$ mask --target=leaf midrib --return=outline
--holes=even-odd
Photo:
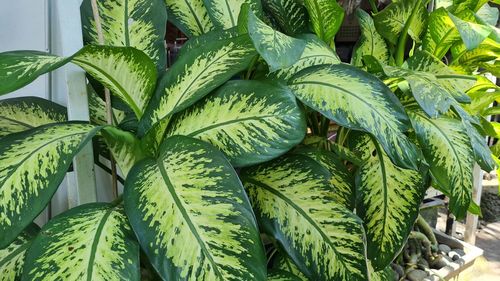
[[[0,116],[0,119],[3,119],[19,125],[25,127],[29,129],[34,128],[33,126],[27,123],[23,122],[13,119],[3,116]]]
[[[256,116],[237,119],[230,120],[214,124],[197,130],[186,135],[190,137],[195,137],[200,134],[217,128],[231,125],[235,123],[239,123],[239,122],[243,123],[247,121],[253,120],[258,121],[273,117],[279,118],[275,116],[277,115],[264,115],[260,116]]]
[[[8,255],[3,258],[0,262],[0,268],[2,268],[6,263],[10,261],[19,254],[24,251],[28,249],[31,244],[31,241],[27,241],[18,247]]]
[[[92,281],[92,276],[94,267],[94,263],[96,255],[98,245],[100,241],[100,237],[102,233],[104,226],[106,223],[108,218],[111,214],[112,213],[114,208],[109,208],[100,220],[99,224],[96,230],[90,252],[90,255],[87,266],[87,281]]]

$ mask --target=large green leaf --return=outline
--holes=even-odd
[[[352,139],[355,151],[361,154],[364,161],[362,166],[357,170],[356,183],[357,204],[356,212],[363,221],[367,237],[367,255],[376,271],[385,269],[398,254],[406,241],[418,214],[420,205],[425,193],[423,173],[419,171],[403,169],[396,166],[391,162],[382,148],[368,135],[364,134]]]
[[[67,112],[65,107],[50,101],[37,97],[18,97],[20,98],[15,98],[0,100],[0,137],[13,133],[23,131],[43,125],[52,123],[63,122],[67,120]]]
[[[106,104],[104,99],[99,96],[90,84],[87,84],[87,93],[88,99],[89,115],[91,123],[95,125],[101,125],[103,126],[108,124],[107,119]],[[126,117],[126,112],[118,109],[112,108],[113,116],[113,124],[117,125],[121,123]]]
[[[275,271],[280,272],[285,272],[289,273],[298,278],[298,280],[304,281],[308,281],[309,279],[301,272],[293,261],[285,254],[279,251],[273,256],[271,268],[271,270],[268,275],[268,276],[272,274],[271,273]]]
[[[500,56],[500,44],[497,42],[487,37],[476,49],[468,51],[465,47],[458,49],[458,48],[454,50],[453,59],[452,65],[466,66],[470,66],[475,70],[481,62],[488,62],[494,60],[498,61],[498,59]]]
[[[427,31],[423,40],[423,50],[430,52],[434,55],[439,59],[445,56],[448,51],[452,45],[461,40],[460,35],[453,22],[449,16],[448,11],[444,8],[439,8],[430,13]]]
[[[182,136],[175,136],[166,139],[160,149],[159,159],[146,159],[135,166],[130,172],[125,185],[124,200],[128,217],[143,249],[154,267],[164,280],[266,280],[266,262],[257,227],[251,207],[236,173],[222,153],[210,145],[202,141]]]
[[[156,90],[155,96],[153,97],[139,126],[139,134],[142,135],[160,121],[168,119],[171,115],[184,109],[191,105],[231,78],[233,76],[246,68],[256,53],[249,38],[245,35],[235,37],[215,40],[211,40],[211,37],[204,37],[203,40],[195,40],[193,45],[185,46],[193,50],[190,52],[183,53],[172,66],[163,76],[160,80]]]
[[[250,169],[242,172],[242,180],[247,190],[258,219],[263,230],[274,237],[288,253],[304,274],[312,280],[367,280],[367,271],[365,257],[364,234],[361,220],[347,209],[335,202],[332,195],[333,191],[328,181],[329,173],[316,162],[310,158],[300,155],[291,155]]]
[[[174,118],[166,135],[184,135],[200,139],[209,142],[224,152],[234,166],[246,166],[267,161],[281,155],[302,141],[306,132],[306,127],[304,114],[297,104],[295,98],[287,87],[271,81],[266,82],[238,80],[240,81],[229,81],[214,93]]]
[[[164,43],[164,39],[166,28],[167,16],[164,4],[162,0],[100,0],[96,1],[100,18],[100,22],[104,41],[102,45],[114,46],[133,47],[144,52],[153,60],[159,70],[163,69],[166,64],[166,53]],[[100,43],[92,9],[91,0],[84,0],[81,5],[82,27],[84,40],[86,44],[91,44],[100,45]]]
[[[5,248],[0,250],[0,281],[11,281],[20,280],[23,269],[25,257],[25,254],[33,239],[38,232],[39,228],[36,224],[32,223],[9,245]]]
[[[264,10],[268,12],[272,17],[280,28],[284,33],[291,36],[307,32],[309,20],[307,11],[305,7],[301,4],[300,0],[263,0]]]
[[[0,146],[0,248],[5,247],[44,209],[64,177],[73,157],[95,134],[99,128],[91,125],[76,123],[55,123],[57,124],[46,125],[18,133],[11,134],[1,139]]]
[[[373,20],[369,14],[359,8],[356,12],[361,31],[361,35],[354,49],[352,58],[351,63],[357,66],[362,66],[362,60],[365,55],[371,55],[382,63],[385,64],[389,64],[390,60],[390,56],[389,49],[385,41],[382,36],[378,33],[375,27]]]
[[[338,4],[336,0],[304,0],[304,4],[309,14],[312,28],[316,35],[326,43],[330,44],[335,35],[339,30],[344,18],[344,11],[342,7]]]
[[[472,50],[476,48],[492,33],[493,29],[488,26],[466,21],[459,18],[450,13],[449,12],[449,16],[455,25],[465,45],[468,50]]]
[[[414,41],[419,42],[421,33],[425,30],[427,22],[428,14],[427,10],[422,0],[397,0],[399,1],[394,1],[380,12],[374,15],[373,20],[374,18],[375,25],[379,33],[391,43],[396,44],[401,33],[407,30],[408,33]]]
[[[101,133],[107,145],[119,167],[124,177],[126,177],[131,168],[138,162],[146,157],[146,153],[143,149],[140,140],[133,134],[129,132],[118,129],[114,127],[109,126],[102,129]]]
[[[250,10],[248,13],[248,33],[253,42],[254,46],[261,56],[265,59],[269,66],[272,73],[280,69],[290,67],[299,60],[306,46],[306,41],[288,36],[278,31],[267,25],[261,20]]]
[[[47,223],[34,240],[27,254],[22,280],[26,281],[41,280],[47,281],[52,280],[117,280],[140,280],[139,263],[139,246],[129,225],[122,204],[116,206],[106,203],[91,203],[74,208],[58,216]]]
[[[373,281],[386,281],[397,280],[394,272],[390,266],[388,266],[382,270],[376,271],[372,268],[371,263],[369,263],[370,280]]]
[[[203,0],[208,10],[209,15],[214,25],[220,29],[228,29],[237,26],[241,8],[242,4],[247,4],[252,11],[259,16],[262,15],[262,9],[260,0]]]
[[[280,270],[274,270],[270,271],[267,277],[267,280],[270,281],[303,281],[300,278],[292,273],[286,271]]]
[[[356,130],[366,131],[374,135],[392,160],[399,166],[409,168],[417,168],[418,158],[416,148],[403,133],[409,128],[408,118],[401,104],[388,87],[374,76],[352,66],[341,64],[336,65],[311,67],[298,73],[289,81],[289,86],[297,97],[307,105],[313,108],[340,125]]]
[[[203,0],[164,0],[166,4],[169,20],[173,22],[183,33],[190,37],[203,34],[213,29],[213,25],[208,14],[208,10],[206,8]]]
[[[447,192],[451,196],[449,208],[458,218],[464,218],[470,203],[473,183],[473,176],[472,172],[474,164],[474,156],[469,137],[461,121],[447,117],[430,118],[421,111],[410,111],[409,115],[425,158],[430,165],[430,172],[436,184]]]

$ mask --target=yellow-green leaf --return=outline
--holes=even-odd
[[[291,36],[307,32],[309,20],[307,11],[305,7],[301,4],[300,0],[263,0],[262,3],[265,11],[270,14],[282,31],[286,34]]]
[[[170,21],[174,24],[185,34],[190,37],[194,36],[198,36],[207,32],[213,29],[213,25],[208,14],[208,11],[203,0],[164,0],[167,7],[168,16]]]
[[[238,18],[240,14],[242,4],[247,4],[252,11],[259,16],[262,15],[262,9],[260,0],[203,0],[208,10],[209,15],[212,20],[213,24],[218,28],[223,30],[231,28],[237,26],[238,22]]]
[[[317,36],[329,45],[338,31],[343,21],[345,13],[342,7],[338,4],[336,0],[304,0],[304,4],[309,14],[312,29]]]
[[[124,177],[126,177],[131,168],[138,162],[146,157],[146,153],[142,147],[141,141],[133,134],[129,132],[120,130],[120,129],[114,127],[108,126],[104,127],[101,133],[105,141],[107,146],[111,152],[115,161],[116,161]]]
[[[25,257],[25,254],[31,243],[33,239],[38,232],[39,228],[36,224],[32,223],[9,245],[3,249],[0,250],[0,281],[9,281],[20,280],[23,269]]]
[[[351,63],[357,66],[362,66],[362,60],[365,55],[371,55],[382,63],[385,64],[389,64],[390,60],[390,56],[389,49],[386,43],[381,35],[377,31],[374,24],[373,20],[369,14],[359,8],[356,12],[359,24],[360,24],[361,34],[355,47],[352,58]]]

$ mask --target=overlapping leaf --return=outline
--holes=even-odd
[[[319,111],[325,116],[343,126],[353,129],[368,132],[375,136],[391,159],[399,166],[409,168],[416,168],[418,160],[416,148],[404,134],[409,125],[408,118],[401,104],[387,86],[375,77],[352,66],[341,64],[330,66],[321,66],[311,67],[298,73],[289,81],[289,86],[297,97],[307,105]]]
[[[312,29],[320,39],[329,44],[332,40],[340,28],[344,18],[344,11],[342,7],[336,1],[326,0],[304,0],[304,4],[309,14]]]
[[[367,237],[367,254],[376,272],[387,267],[398,254],[406,241],[419,211],[420,203],[423,199],[426,189],[423,185],[424,179],[424,172],[399,168],[392,163],[382,148],[366,134],[356,136],[352,139],[354,150],[362,155],[364,162],[357,172],[356,181],[357,206],[355,211],[363,221]]]
[[[355,47],[352,58],[351,63],[357,66],[361,66],[363,57],[367,55],[373,56],[375,58],[379,61],[384,64],[389,64],[390,58],[389,48],[381,35],[377,31],[374,24],[373,20],[369,14],[359,8],[356,12],[359,24],[360,24],[361,34]]]
[[[292,155],[246,170],[242,174],[242,180],[246,188],[260,224],[265,232],[271,235],[279,242],[302,271],[310,280],[368,280],[365,256],[364,235],[361,220],[349,211],[334,201],[328,178],[328,172],[312,159],[299,155]]]
[[[103,45],[112,46],[133,47],[146,53],[156,65],[159,70],[163,69],[166,64],[166,57],[164,43],[164,39],[166,28],[167,16],[164,4],[162,0],[101,0],[96,2],[99,14],[102,34],[104,41]],[[91,0],[84,0],[81,5],[82,27],[84,40],[86,44],[91,44],[100,45],[97,29],[92,9]]]
[[[203,0],[208,10],[209,15],[213,23],[217,28],[222,29],[228,29],[234,27],[238,24],[238,18],[240,14],[242,4],[247,4],[252,11],[259,16],[262,14],[261,0]]]
[[[140,280],[139,263],[139,246],[128,223],[124,212],[123,205],[114,206],[107,203],[91,203],[74,208],[58,216],[47,223],[34,240],[27,254],[22,280],[105,280],[115,281],[126,280]]]
[[[202,141],[182,136],[175,136],[166,139],[161,146],[159,159],[144,159],[130,171],[125,187],[124,200],[128,217],[143,249],[152,264],[164,280],[266,280],[266,262],[257,227],[251,207],[236,173],[223,154],[213,147]]]
[[[294,276],[298,277],[299,280],[304,281],[308,281],[308,278],[302,273],[291,259],[285,254],[281,252],[277,252],[273,257],[272,264],[272,268],[269,275],[268,276],[274,271],[291,273]]]
[[[194,41],[194,45],[186,46],[193,51],[182,54],[167,72],[163,76],[160,80],[154,97],[151,101],[143,118],[140,123],[139,134],[143,134],[150,129],[157,123],[168,118],[173,114],[186,108],[194,103],[228,80],[237,73],[245,69],[252,59],[256,54],[251,42],[249,38],[245,35],[211,41],[211,37],[205,37],[201,40]]]
[[[453,22],[449,16],[448,11],[443,7],[433,11],[429,16],[428,26],[427,31],[423,40],[423,50],[431,53],[439,59],[445,56],[452,45],[460,41],[461,39],[460,35]]]
[[[146,153],[143,149],[140,140],[133,134],[129,132],[118,129],[114,127],[109,126],[102,129],[101,133],[107,145],[119,167],[124,177],[126,177],[131,168],[138,162],[146,157]]]
[[[53,102],[37,97],[18,97],[20,98],[15,98],[0,100],[0,137],[13,133],[19,132],[43,125],[52,123],[63,122],[67,120],[67,115],[66,108]]]
[[[99,128],[91,125],[76,123],[56,123],[9,135],[3,138],[0,144],[0,248],[5,247],[44,209],[59,185],[72,161],[73,156],[89,141]]]
[[[308,30],[308,25],[309,21],[308,14],[306,9],[299,0],[262,0],[264,8],[273,18],[282,31],[286,34],[291,36],[299,34],[304,33]]]
[[[39,227],[33,223],[26,228],[12,243],[5,248],[0,250],[0,281],[7,281],[20,280],[23,269],[26,251],[31,244],[32,240],[39,230]]]
[[[214,93],[174,118],[166,135],[184,135],[204,140],[214,145],[224,152],[234,166],[246,166],[267,161],[281,155],[303,140],[306,130],[305,118],[302,111],[298,106],[295,98],[286,87],[274,82],[242,81],[230,81],[221,87]]]
[[[268,273],[267,280],[270,281],[300,281],[303,279],[301,279],[292,273],[286,271],[278,270],[274,270]]]
[[[173,22],[183,33],[190,37],[194,36],[198,36],[214,29],[203,0],[191,0],[187,1],[171,0],[164,0],[166,4],[169,20]]]
[[[449,16],[455,25],[467,49],[470,50],[477,48],[492,32],[494,30],[488,26],[466,21],[459,18],[450,13],[449,12]]]

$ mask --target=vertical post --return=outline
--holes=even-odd
[[[77,0],[52,0],[52,24],[54,25],[51,39],[52,43],[52,52],[62,56],[71,56],[83,47],[82,31],[80,13],[80,7],[81,1]],[[88,101],[87,96],[85,72],[80,68],[72,64],[68,64],[60,71],[54,74],[53,90],[60,99],[67,99],[68,116],[69,120],[89,120]],[[97,201],[97,195],[94,170],[94,164],[92,144],[88,143],[73,160],[74,171],[68,174],[68,188],[67,192],[68,200],[68,207],[71,208],[84,203],[93,202]],[[58,89],[63,93],[56,93]]]
[[[474,245],[476,238],[476,233],[478,221],[478,216],[467,212],[465,231],[464,236],[464,241],[470,244]],[[482,190],[482,184],[483,172],[480,167],[476,164],[474,167],[473,177],[474,175],[473,185],[472,200],[479,205],[481,200]]]

